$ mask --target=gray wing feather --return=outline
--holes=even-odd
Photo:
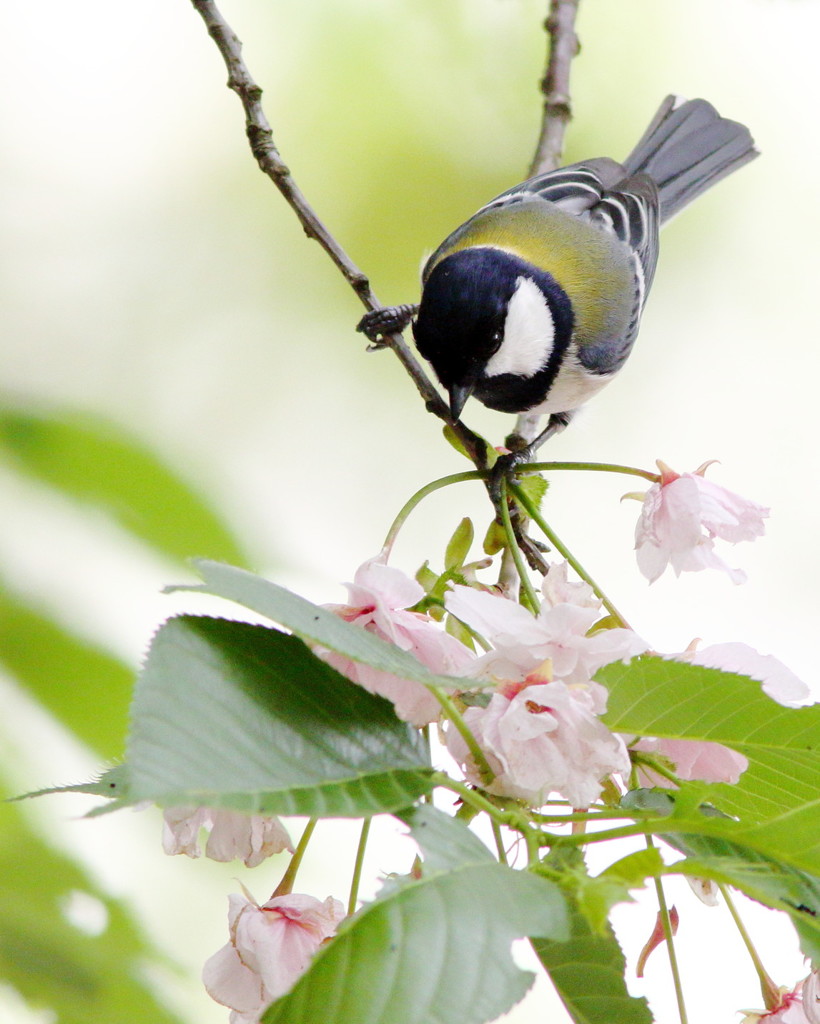
[[[636,258],[636,270],[640,283],[639,314],[653,277],[658,256],[659,204],[657,188],[651,178],[644,174],[627,175],[622,165],[608,158],[598,158],[570,165],[532,178],[502,193],[485,206],[483,210],[512,204],[536,196],[586,220],[597,228],[615,235],[629,248]]]

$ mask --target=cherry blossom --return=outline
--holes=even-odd
[[[593,682],[569,684],[559,681],[549,681],[547,664],[520,683],[505,685],[494,692],[486,708],[468,706],[463,717],[496,776],[488,786],[483,780],[462,736],[451,725],[446,732],[448,750],[463,765],[468,779],[496,794],[524,800],[533,807],[542,805],[552,792],[560,794],[575,807],[586,807],[600,796],[602,780],[612,772],[629,772],[629,757],[622,739],[610,731],[597,717],[605,710],[607,693],[604,687]]]
[[[184,854],[193,858],[200,857],[199,834],[203,828],[209,831],[205,852],[206,857],[221,862],[242,859],[247,867],[254,867],[273,854],[286,850],[294,852],[289,835],[278,817],[245,814],[230,810],[191,806],[166,809],[163,814],[163,849],[169,855]]]
[[[474,661],[473,653],[426,615],[408,610],[425,596],[422,586],[399,570],[385,564],[380,555],[363,564],[357,571],[352,584],[347,584],[350,604],[324,606],[342,618],[413,654],[422,664],[437,674],[462,675],[468,672]],[[424,685],[350,660],[334,652],[319,650],[318,654],[345,676],[368,690],[392,700],[399,717],[418,727],[437,721],[440,713],[440,704]]]
[[[706,667],[748,676],[761,682],[763,691],[771,698],[786,706],[796,707],[813,702],[809,687],[777,659],[769,655],[762,655],[744,643],[725,643],[698,649],[694,646],[686,651],[673,656],[673,660],[681,660]],[[743,755],[719,743],[704,741],[644,737],[630,746],[635,750],[660,754],[673,763],[676,776],[684,780],[696,779],[709,782],[735,783],[748,766],[748,761]],[[669,786],[674,784],[647,766],[642,764],[640,772],[644,785]]]
[[[626,660],[646,650],[648,646],[632,630],[620,628],[606,629],[588,634],[601,615],[601,603],[584,583],[575,590],[568,590],[557,583],[552,568],[545,579],[544,588],[546,596],[536,617],[516,602],[496,594],[457,585],[444,597],[446,609],[492,644],[493,650],[475,661],[471,674],[480,677],[520,681],[546,659],[552,660],[552,677],[568,684],[586,683],[599,668],[618,660]],[[559,568],[558,579],[566,580],[566,569]]]
[[[248,895],[230,894],[229,899],[229,942],[205,962],[202,975],[205,988],[214,1000],[232,1009],[230,1024],[257,1024],[261,1015],[271,1002],[287,992],[308,967],[313,956],[323,941],[333,935],[344,914],[343,904],[330,896],[323,902],[309,895],[291,894],[272,898],[260,906]]]
[[[734,543],[745,540],[752,540],[764,533],[763,520],[769,516],[769,510],[706,479],[704,475],[710,463],[705,463],[692,473],[679,474],[658,460],[662,478],[643,494],[626,495],[643,500],[642,512],[636,526],[635,545],[639,568],[651,583],[658,579],[670,563],[675,573],[713,568],[726,572],[735,584],[743,582],[746,577],[743,571],[729,567],[714,551],[714,538]]]
[[[590,633],[601,614],[601,603],[586,583],[569,583],[565,563],[550,568],[542,588],[544,599],[535,617],[516,602],[494,593],[457,585],[445,596],[446,609],[492,644],[492,650],[475,661],[472,675],[496,683],[486,707],[468,706],[463,717],[496,776],[489,785],[480,779],[478,769],[463,738],[452,725],[447,730],[447,748],[464,767],[468,778],[496,794],[516,797],[538,807],[552,793],[558,793],[577,807],[587,806],[600,795],[602,781],[608,774],[629,772],[629,760],[624,742],[604,725],[598,716],[606,710],[607,689],[592,680],[593,673],[606,664],[643,652],[647,645],[629,629],[606,629]]]

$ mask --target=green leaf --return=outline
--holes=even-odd
[[[144,446],[108,422],[88,415],[62,411],[46,414],[8,408],[0,409],[0,454],[17,469],[66,494],[104,509],[123,527],[171,558],[184,561],[197,554],[242,563],[246,560],[226,527],[200,496]]]
[[[50,1010],[61,1024],[88,1024],[92,1021],[108,1024],[134,1024],[137,1020],[157,1024],[179,1024],[179,1020],[157,1001],[147,980],[146,965],[160,962],[160,954],[145,941],[123,905],[109,898],[74,863],[44,845],[15,808],[0,804],[0,932],[0,977],[19,992],[32,1007]],[[106,927],[100,934],[90,934],[72,925],[64,912],[74,892],[108,918]]]
[[[796,832],[820,873],[820,705],[798,709],[784,707],[764,694],[760,683],[743,676],[655,657],[643,657],[625,665],[619,663],[607,666],[595,675],[609,690],[608,712],[603,719],[612,730],[628,734],[712,741],[727,745],[749,758],[749,766],[736,785],[721,785],[713,788],[715,803],[724,811],[749,823],[764,823],[767,830],[776,819]]]
[[[697,835],[677,834],[664,838],[674,847],[687,855],[687,860],[677,862],[664,870],[666,874],[683,874],[693,877],[702,877],[733,886],[764,905],[788,913],[797,929],[804,955],[815,961],[820,960],[820,879],[742,845],[722,838]]]
[[[481,864],[494,861],[493,855],[480,839],[465,824],[431,805],[422,804],[396,816],[410,826],[412,836],[422,851],[424,858],[425,871],[434,870],[448,870],[457,865]]]
[[[662,868],[662,874],[678,873],[707,878],[730,885],[771,908],[788,912],[798,931],[804,953],[814,959],[820,957],[820,879],[816,874],[802,868],[799,844],[791,842],[788,832],[776,825],[764,830],[750,828],[707,805],[697,807],[697,796],[713,788],[702,784],[685,786],[679,791],[637,790],[626,794],[622,804],[637,811],[652,811],[658,816],[654,819],[641,816],[643,825],[670,845],[686,854],[688,859]],[[658,874],[647,861],[643,866],[635,861],[635,868],[648,867],[647,874]]]
[[[445,569],[450,570],[456,569],[464,565],[474,538],[474,530],[472,522],[469,517],[465,517],[461,521],[447,545],[445,555]]]
[[[196,560],[195,565],[204,582],[202,586],[171,588],[175,589],[201,591],[233,601],[282,625],[307,641],[320,644],[357,662],[427,685],[433,684],[451,689],[461,682],[455,677],[440,676],[430,672],[412,655],[370,633],[345,621],[338,616],[270,581],[238,568],[206,560]],[[469,685],[475,685],[475,680],[470,680]]]
[[[415,574],[415,579],[422,587],[428,596],[436,584],[439,578],[437,574],[430,569],[428,561],[425,561]]]
[[[9,798],[9,803],[47,795],[67,793],[82,793],[101,796],[113,801],[116,806],[104,807],[103,812],[129,805],[129,795],[130,779],[127,765],[120,764],[107,769],[90,782],[48,787]],[[97,810],[90,812],[87,816],[91,817],[101,812]]]
[[[574,899],[569,898],[571,934],[567,941],[553,941],[540,938],[532,940],[532,945],[575,1024],[651,1024],[653,1018],[645,999],[630,996],[624,978],[626,967],[624,955],[609,925],[603,935],[594,930]]]
[[[228,807],[249,812],[322,816],[364,816],[406,807],[431,788],[429,763],[419,734],[396,717],[391,703],[350,682],[315,656],[299,639],[270,628],[208,617],[180,616],[163,625],[154,641],[136,687],[126,760],[129,771],[128,799],[133,802],[148,799],[165,806],[191,804]]]
[[[506,544],[506,536],[502,525],[495,520],[493,520],[488,527],[483,543],[483,551],[489,556],[493,556],[505,548]]]
[[[536,473],[529,473],[518,477],[517,484],[530,500],[536,508],[540,510],[541,505],[549,487],[548,480],[543,475]]]
[[[576,895],[579,907],[596,933],[604,934],[608,932],[607,918],[613,906],[619,903],[631,901],[630,889],[643,887],[648,876],[659,876],[665,866],[658,850],[655,847],[635,852],[618,860],[594,878],[582,874]]]
[[[489,469],[493,466],[498,457],[497,451],[484,438],[477,434],[471,431],[475,445],[479,451],[483,450],[484,457]],[[454,430],[452,426],[446,424],[441,431],[445,439],[457,452],[472,461],[472,459],[464,445]]]
[[[0,587],[0,661],[53,715],[105,758],[111,758],[121,753],[133,680],[133,670],[98,648],[68,632],[19,598]]]
[[[495,1018],[522,999],[534,977],[514,966],[509,949],[513,939],[535,934],[560,939],[568,935],[563,897],[557,887],[547,880],[494,863],[472,863],[427,875],[418,881],[391,887],[388,894],[363,908],[356,916],[342,925],[336,937],[322,949],[307,972],[290,993],[272,1005],[262,1018],[266,1024],[481,1024]]]

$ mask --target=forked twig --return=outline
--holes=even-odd
[[[294,180],[273,139],[273,133],[261,103],[262,91],[251,75],[242,55],[242,43],[222,15],[214,0],[191,0],[220,52],[229,74],[228,85],[238,96],[245,112],[246,132],[252,153],[260,168],[272,181],[296,214],[307,236],[319,243],[368,310],[381,308],[366,275],[356,266],[323,223]],[[550,0],[550,11],[545,25],[550,41],[547,68],[542,84],[545,100],[541,136],[533,164],[534,172],[557,166],[563,146],[563,137],[570,117],[569,84],[570,63],[578,48],[574,27],[579,0]],[[481,470],[487,466],[485,443],[460,422],[452,425],[448,407],[400,335],[392,333],[383,340],[395,353],[415,384],[429,411],[451,426],[475,465]],[[521,428],[527,415],[518,419]]]

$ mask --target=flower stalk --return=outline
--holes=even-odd
[[[741,917],[726,885],[718,882],[718,887],[753,964],[759,980],[764,1004],[767,1010],[773,1010],[779,1006],[781,1001],[781,992],[764,967],[762,960]]]
[[[290,894],[293,890],[293,885],[308,845],[318,822],[318,818],[311,818],[307,823],[286,871],[272,895],[273,898]]]
[[[671,970],[680,1020],[680,1024],[688,1024],[688,1019],[680,973],[674,941],[674,932],[661,878],[655,878],[654,882],[660,913],[661,922]],[[651,849],[655,847],[651,836],[647,836],[646,845]]]
[[[356,909],[365,853],[369,836],[372,819],[368,817],[363,820],[354,865],[347,910],[348,915],[352,915]]]

